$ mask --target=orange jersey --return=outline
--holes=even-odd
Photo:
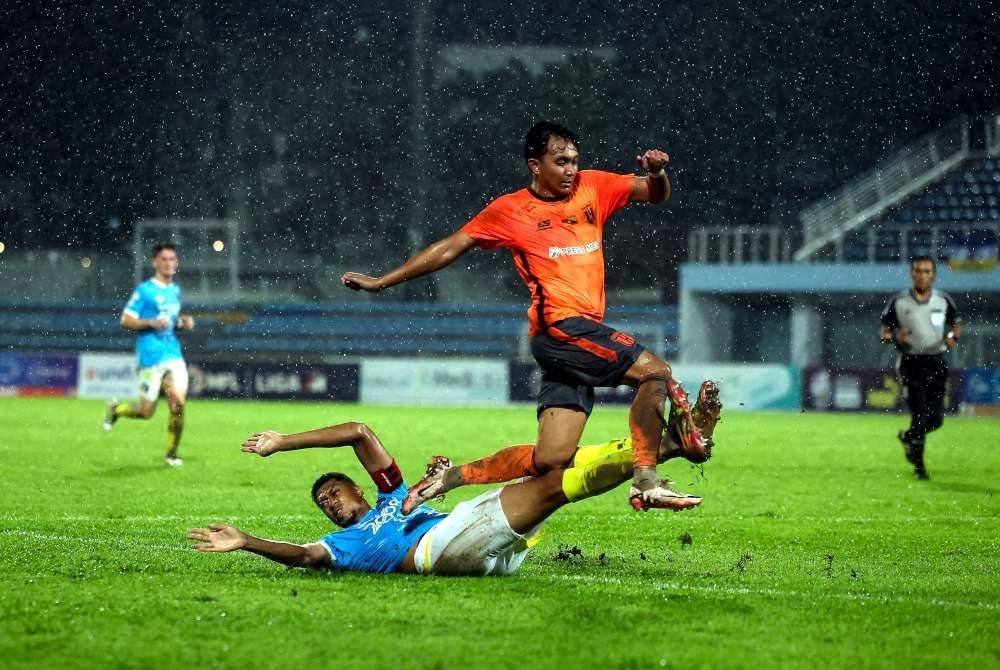
[[[532,306],[528,313],[531,337],[544,331],[548,325],[569,317],[580,316],[602,323],[605,313],[605,273],[603,249],[603,232],[606,219],[628,203],[634,177],[593,170],[584,170],[579,172],[569,197],[557,200],[543,199],[526,188],[497,198],[461,229],[483,249],[506,248],[511,250],[517,270],[532,294]]]

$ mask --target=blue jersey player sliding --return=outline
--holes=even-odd
[[[179,466],[184,464],[178,454],[178,448],[183,428],[184,408],[188,386],[188,374],[175,330],[190,330],[194,328],[194,318],[181,312],[180,289],[174,280],[178,267],[177,248],[171,243],[158,243],[152,249],[152,265],[156,274],[136,288],[121,315],[120,323],[126,329],[138,332],[137,345],[139,402],[135,403],[119,403],[113,400],[108,404],[103,425],[105,431],[110,431],[119,417],[150,419],[154,415],[157,401],[162,391],[169,404],[167,465]]]
[[[495,489],[460,504],[448,515],[422,505],[406,516],[401,508],[408,491],[396,462],[371,429],[363,423],[351,422],[287,436],[271,431],[252,434],[243,444],[240,450],[266,457],[278,452],[321,447],[350,447],[379,490],[374,506],[367,501],[364,491],[347,475],[333,471],[318,478],[312,486],[312,500],[333,524],[341,528],[310,544],[296,544],[259,538],[222,523],[188,531],[195,550],[206,552],[249,551],[286,566],[387,573],[393,572],[444,575],[509,575],[519,567],[539,537],[544,520],[563,505],[610,490],[632,476],[631,439],[614,440],[600,445],[580,447],[568,469],[555,469],[533,479]],[[661,459],[678,449],[677,413],[671,412],[671,420],[663,433],[659,450]],[[693,412],[700,429],[710,440],[722,405]],[[686,509],[699,505],[700,497],[676,494],[683,499],[675,508]],[[450,467],[448,460],[436,456],[428,470]]]

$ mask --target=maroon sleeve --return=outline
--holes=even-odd
[[[368,473],[380,491],[384,493],[388,493],[396,489],[403,481],[402,473],[394,459],[391,464],[385,468]]]

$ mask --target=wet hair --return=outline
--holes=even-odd
[[[358,485],[350,477],[345,474],[337,472],[329,472],[322,475],[312,484],[311,497],[315,504],[318,491],[323,485],[329,481],[334,480],[355,487]]]
[[[168,242],[162,242],[155,244],[152,248],[151,258],[156,258],[162,250],[170,250],[176,253],[177,249],[176,245],[172,243]]]
[[[547,121],[539,121],[528,132],[525,139],[524,152],[525,160],[538,159],[546,154],[550,137],[558,137],[571,141],[579,149],[580,144],[576,134],[571,130],[562,125]]]
[[[912,271],[918,262],[930,262],[932,266],[932,271],[936,273],[936,262],[934,258],[928,255],[921,255],[911,258],[910,265]]]

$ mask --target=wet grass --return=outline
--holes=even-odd
[[[191,403],[179,471],[161,466],[166,417],[119,424],[109,436],[98,431],[102,402],[78,400],[0,399],[0,473],[0,657],[5,668],[216,667],[631,667],[705,668],[721,667],[995,667],[1000,660],[1000,501],[1000,419],[951,418],[928,442],[929,482],[914,482],[893,435],[904,421],[900,416],[729,413],[719,428],[716,458],[702,471],[678,463],[667,469],[682,488],[705,495],[703,508],[682,514],[634,513],[627,507],[624,488],[565,509],[549,522],[546,538],[518,575],[504,579],[454,579],[292,572],[249,554],[200,555],[187,548],[185,529],[212,521],[230,522],[258,535],[299,542],[316,540],[330,528],[308,499],[309,486],[318,473],[337,468],[366,481],[350,450],[302,452],[261,459],[238,452],[237,444],[253,429],[298,430],[360,418],[375,428],[412,482],[434,452],[464,459],[534,437],[531,408],[457,410],[203,401]],[[624,410],[598,409],[585,436],[593,443],[619,435],[626,424]],[[470,489],[442,504],[447,509],[482,489]]]

